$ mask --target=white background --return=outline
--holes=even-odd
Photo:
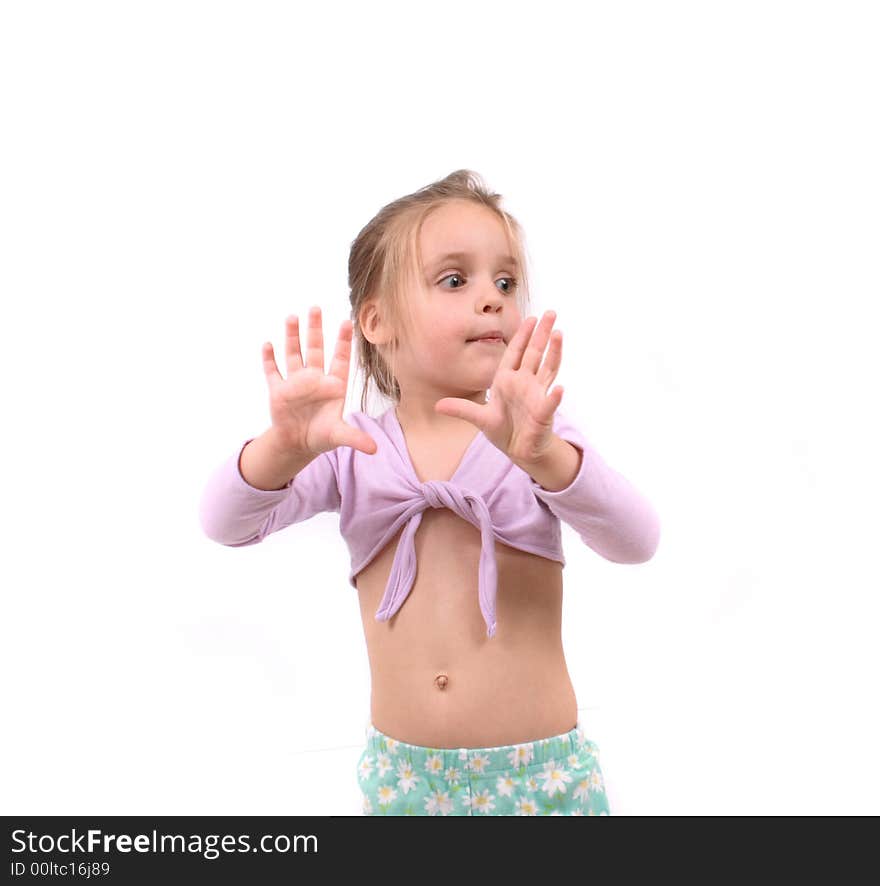
[[[351,240],[383,205],[461,167],[477,170],[524,226],[534,273],[532,313],[554,308],[564,337],[562,404],[605,459],[651,498],[664,532],[654,560],[632,567],[604,561],[565,526],[564,644],[586,734],[599,744],[613,814],[880,813],[878,760],[877,329],[880,227],[878,22],[874,3],[778,2],[330,4],[179,2],[4,3],[0,15],[3,457],[2,814],[359,814],[356,766],[369,710],[369,673],[359,612],[337,514],[323,514],[246,549],[223,548],[202,535],[196,507],[209,471],[270,421],[259,348],[268,339],[282,352],[284,316],[321,304],[329,341],[349,314],[347,264]],[[346,412],[359,408],[360,378],[353,375]]]

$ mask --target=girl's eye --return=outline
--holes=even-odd
[[[442,284],[445,280],[456,279],[461,279],[461,275],[457,274],[452,274],[445,277],[438,281],[438,285]],[[459,288],[457,285],[451,288]]]
[[[499,280],[508,281],[508,288],[502,291],[506,293],[512,292],[518,285],[518,280],[514,277],[506,277]],[[463,275],[459,274],[450,274],[438,281],[438,285],[442,283],[446,280],[455,279],[462,279]],[[454,289],[460,288],[459,286],[450,287]]]

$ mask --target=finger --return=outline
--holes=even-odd
[[[535,417],[538,421],[552,425],[554,415],[561,401],[563,393],[563,387],[557,385],[544,399],[538,409]]]
[[[347,389],[351,352],[351,346],[353,331],[353,325],[351,320],[344,320],[341,325],[329,371],[329,375],[334,375],[342,381]]]
[[[523,356],[520,367],[536,374],[541,361],[556,317],[555,311],[547,310],[536,327]]]
[[[554,330],[551,335],[549,347],[547,351],[546,357],[536,377],[545,393],[554,380],[557,374],[561,363],[562,343],[562,330]]]
[[[523,320],[516,332],[509,342],[498,368],[515,370],[519,369],[522,358],[537,319],[532,315]]]
[[[299,334],[299,328],[298,317],[295,315],[290,315],[286,321],[285,352],[288,377],[293,373],[303,368],[303,364]]]
[[[270,387],[282,379],[275,360],[273,346],[271,342],[265,342],[262,347],[262,362],[265,376]]]
[[[469,400],[462,398],[443,398],[435,402],[435,411],[441,414],[463,419],[473,424],[480,430],[484,430],[484,417],[488,408],[484,405],[479,405]]]
[[[324,370],[323,335],[322,328],[321,309],[317,306],[312,306],[309,311],[307,342],[306,365],[311,368],[318,368],[323,374]]]
[[[378,446],[374,439],[368,434],[356,428],[355,433],[351,441],[348,445],[369,455],[375,455],[378,451]]]
[[[340,420],[339,424],[335,427],[336,432],[333,438],[336,446],[345,445],[369,455],[374,455],[378,450],[378,446],[372,436],[365,432]]]

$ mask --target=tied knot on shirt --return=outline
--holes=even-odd
[[[494,537],[490,510],[480,494],[463,489],[448,481],[427,481],[420,484],[419,488],[424,499],[428,506],[434,509],[446,508],[451,510],[463,519],[477,526],[483,534],[483,541],[486,541],[485,529],[492,540],[492,547],[494,551]]]
[[[428,506],[435,509],[448,508],[457,512],[462,511],[467,507],[466,501],[467,497],[476,497],[482,502],[481,497],[465,491],[447,481],[427,481],[420,484],[419,489]]]
[[[427,481],[420,484],[418,488],[426,506],[434,509],[448,508],[463,519],[479,528],[481,535],[481,549],[478,574],[478,592],[480,609],[487,627],[487,637],[495,636],[496,624],[495,607],[497,588],[497,568],[494,545],[494,533],[489,508],[479,494],[463,489],[448,481]],[[397,612],[409,593],[415,580],[417,570],[414,543],[415,532],[419,525],[425,508],[421,507],[410,516],[398,545],[385,593],[376,615],[378,621],[387,621]]]

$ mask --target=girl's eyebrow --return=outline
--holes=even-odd
[[[428,267],[434,267],[450,260],[469,259],[473,257],[473,253],[463,251],[448,253],[435,259]],[[507,255],[502,255],[497,258],[503,263],[511,265],[519,266],[514,256]]]

